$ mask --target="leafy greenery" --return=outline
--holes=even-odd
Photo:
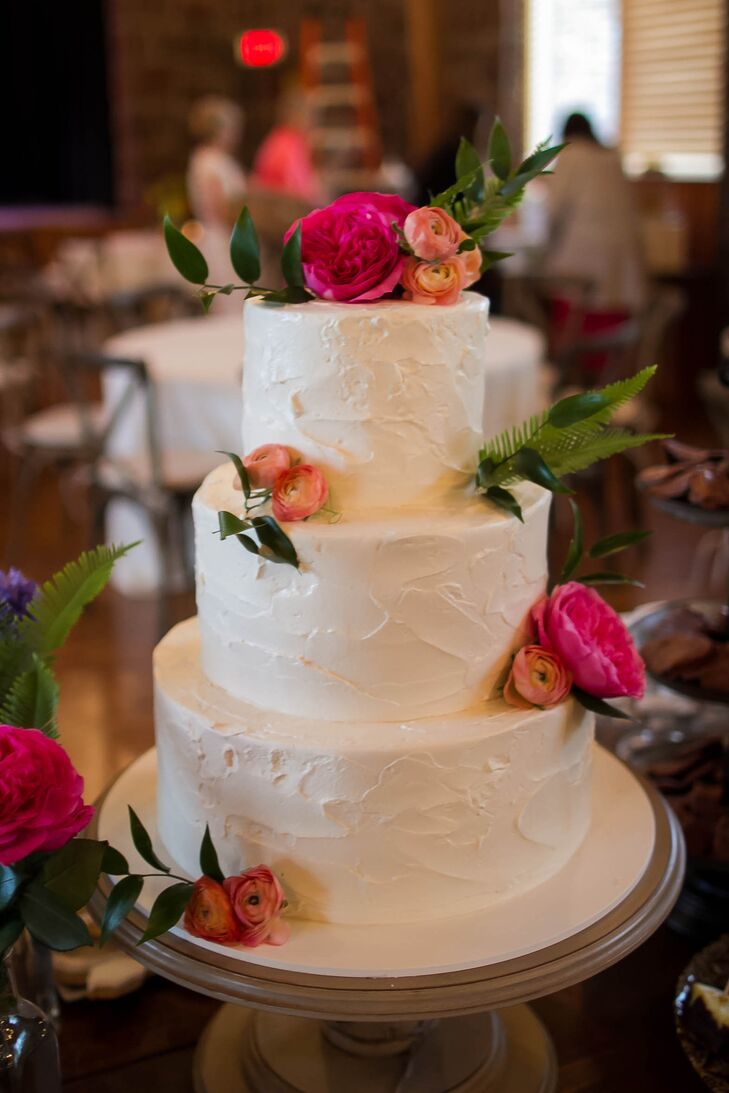
[[[489,496],[488,491],[497,485],[501,490],[522,480],[529,480],[555,492],[568,492],[559,480],[566,475],[581,470],[600,460],[655,439],[664,439],[664,434],[636,434],[627,429],[610,425],[612,414],[641,391],[657,369],[653,366],[644,369],[632,377],[611,384],[598,391],[590,391],[563,399],[541,414],[534,415],[521,425],[505,431],[486,442],[479,455],[480,461],[476,476],[477,489]]]
[[[230,512],[223,510],[218,513],[220,535],[222,540],[234,535],[245,549],[254,554],[259,555],[274,562],[291,565],[298,569],[299,561],[294,545],[272,515],[250,517],[250,513],[270,499],[272,492],[270,488],[253,489],[244,463],[238,455],[231,452],[221,451],[233,461],[245,499],[246,516],[241,518]]]
[[[163,222],[163,230],[165,242],[169,256],[173,264],[182,277],[194,284],[203,285],[207,280],[209,272],[207,262],[200,251],[173,223],[169,216],[165,215]]]
[[[487,178],[477,150],[465,138],[461,139],[455,160],[456,182],[433,198],[431,204],[444,208],[482,248],[482,271],[508,255],[502,252],[491,251],[482,246],[483,241],[510,215],[522,200],[526,186],[532,179],[545,172],[563,148],[563,144],[550,146],[543,144],[516,166],[512,165],[512,152],[508,136],[501,122],[497,117],[492,128],[489,141],[488,161],[493,175]]]
[[[574,685],[571,690],[571,694],[584,708],[601,716],[607,716],[624,720],[633,720],[628,714],[616,707],[606,702],[602,699],[592,695]]]
[[[219,864],[218,856],[211,837],[208,825],[207,824],[201,845],[199,858],[201,873],[222,884],[224,876]]]
[[[183,915],[194,889],[193,883],[187,881],[181,881],[163,890],[156,899],[152,907],[145,932],[139,942],[140,945],[155,938],[173,927]]]
[[[134,846],[144,861],[164,874],[169,874],[172,870],[161,861],[154,850],[150,836],[134,809],[128,805],[128,813],[131,833]]]
[[[53,738],[58,737],[55,715],[58,699],[58,685],[49,666],[43,661],[37,653],[31,653],[32,666],[26,671],[17,676],[10,686],[0,709],[0,719],[5,724],[26,728],[36,728]]]
[[[263,287],[257,283],[261,274],[260,247],[254,224],[248,208],[243,206],[232,230],[229,249],[232,267],[243,283],[219,285],[208,283],[209,268],[200,249],[176,227],[167,215],[164,219],[164,237],[169,256],[176,269],[186,280],[199,287],[199,299],[206,315],[218,295],[229,295],[237,291],[245,291],[245,298],[258,297],[271,304],[306,303],[314,298],[305,286],[301,254],[301,226],[297,226],[283,248],[281,264],[286,288]]]
[[[11,618],[6,611],[0,617],[0,717],[5,724],[27,728],[36,727],[51,737],[56,737],[55,712],[58,700],[58,688],[53,672],[53,656],[62,646],[87,605],[99,594],[108,582],[116,560],[126,554],[135,544],[119,547],[102,546],[82,554],[45,582],[37,591],[26,616],[20,619]]]
[[[555,583],[563,584],[572,579],[575,573],[584,561],[585,553],[583,525],[580,511],[576,503],[570,498],[573,520],[573,533],[563,567]],[[605,557],[622,551],[642,541],[652,533],[649,531],[629,531],[608,536],[599,540],[588,550],[587,555],[592,559]],[[631,585],[635,587],[643,587],[642,582],[626,577],[615,571],[601,571],[579,575],[574,578],[581,583],[589,586],[602,585]]]
[[[27,640],[30,646],[43,656],[51,654],[61,648],[72,629],[78,621],[85,607],[96,598],[109,581],[115,562],[139,544],[133,544],[118,547],[102,545],[81,554],[77,560],[71,562],[43,584],[31,604],[30,616],[22,622],[20,627],[21,637]]]
[[[144,883],[143,877],[136,875],[129,875],[124,877],[114,885],[109,895],[106,906],[102,925],[100,942],[102,946],[106,943],[113,932],[127,916],[136,903],[142,891]]]

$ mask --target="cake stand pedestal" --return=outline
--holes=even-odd
[[[295,922],[291,941],[280,949],[233,950],[196,940],[178,928],[138,948],[150,903],[138,905],[115,934],[117,942],[154,972],[182,985],[226,1002],[204,1030],[194,1060],[195,1093],[552,1093],[556,1088],[557,1060],[547,1031],[525,1003],[593,976],[641,945],[668,915],[679,893],[686,852],[678,822],[660,795],[611,756],[597,748],[595,770],[595,817],[582,849],[552,882],[478,916],[455,916],[446,923],[416,923],[402,929],[379,926],[360,928]],[[147,753],[120,776],[99,804],[95,823],[99,837],[108,838],[134,862],[123,804],[132,804],[154,836],[156,768],[154,753]],[[89,907],[99,919],[113,881],[104,877]],[[589,868],[595,854],[599,868]]]

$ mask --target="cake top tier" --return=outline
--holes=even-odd
[[[253,299],[244,306],[245,336],[243,442],[246,453],[263,444],[280,443],[321,468],[328,478],[334,507],[350,511],[426,505],[443,499],[451,490],[463,488],[474,472],[482,439],[489,301],[475,294],[465,292],[459,302],[446,308],[390,301],[354,305],[320,302],[277,308]]]

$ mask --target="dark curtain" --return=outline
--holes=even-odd
[[[0,23],[0,95],[3,135],[0,162],[0,205],[93,203],[109,205],[113,200],[106,51],[103,0],[7,0]]]

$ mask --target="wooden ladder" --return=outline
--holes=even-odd
[[[376,171],[382,163],[382,151],[364,18],[352,18],[345,21],[343,38],[328,40],[323,39],[321,19],[304,19],[300,28],[300,77],[302,86],[310,98],[314,120],[310,138],[316,165],[322,172],[354,176],[361,171]]]

